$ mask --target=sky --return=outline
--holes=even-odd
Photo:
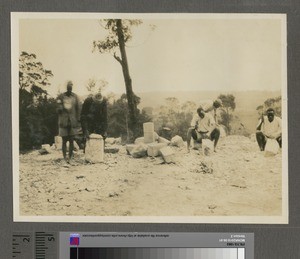
[[[185,19],[174,16],[167,19],[143,19],[143,24],[133,29],[133,40],[127,43],[127,54],[134,92],[177,91],[237,91],[260,90],[276,91],[281,89],[284,75],[282,68],[284,63],[282,52],[285,48],[281,21],[278,17],[270,19],[264,16],[258,19],[245,18],[239,19],[217,18],[201,18]],[[73,17],[66,19],[46,18],[38,18],[23,19],[19,20],[19,53],[23,51],[36,54],[39,61],[55,75],[50,81],[51,85],[47,90],[51,95],[55,96],[59,90],[64,92],[67,80],[73,80],[75,92],[81,95],[87,94],[86,85],[89,79],[105,80],[109,83],[105,91],[119,93],[125,92],[124,80],[120,64],[115,60],[111,54],[101,54],[93,51],[93,41],[104,39],[108,32],[100,26],[98,19],[77,18]]]

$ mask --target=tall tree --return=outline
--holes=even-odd
[[[47,93],[46,88],[50,85],[49,78],[53,76],[51,70],[44,69],[42,63],[37,60],[35,54],[30,54],[24,51],[20,54],[19,61],[19,88],[23,91],[27,91],[31,95],[37,97]]]
[[[50,86],[49,78],[53,76],[52,72],[44,68],[41,62],[37,60],[36,54],[30,54],[26,52],[21,52],[19,59],[19,128],[20,150],[30,149],[34,147],[37,147],[44,143],[50,143],[53,141],[53,137],[57,130],[56,103],[54,99],[47,96],[47,87]]]
[[[122,68],[123,75],[125,83],[127,100],[130,119],[130,129],[134,132],[138,120],[137,117],[137,107],[136,98],[132,88],[132,80],[130,76],[128,63],[125,45],[132,37],[131,27],[139,25],[143,22],[140,20],[133,20],[111,19],[105,19],[100,21],[104,25],[103,27],[108,30],[108,34],[104,40],[94,41],[93,44],[95,49],[102,53],[109,53],[113,54],[113,57],[118,61]],[[117,54],[117,50],[119,50],[120,55]]]

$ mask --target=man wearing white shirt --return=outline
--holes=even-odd
[[[270,108],[267,111],[267,116],[262,116],[257,127],[256,138],[261,151],[264,151],[266,143],[267,143],[267,139],[276,139],[280,147],[281,147],[282,143],[282,137],[281,139],[282,133],[282,125],[281,118],[275,116],[275,112],[274,109]]]
[[[217,109],[221,107],[222,106],[222,102],[221,99],[220,99],[213,100],[202,100],[200,103],[199,108],[203,108],[201,109],[206,113],[213,113],[213,116],[216,123],[217,121]]]
[[[203,138],[204,139],[208,139],[207,138],[213,141],[214,141],[214,148],[216,148],[220,135],[220,131],[216,126],[215,120],[214,120],[213,116],[209,113],[204,112],[202,108],[198,108],[197,110],[197,114],[194,115],[192,120],[191,122],[191,126],[188,130],[187,135],[187,145],[188,153],[190,150],[190,144],[191,138],[192,138],[199,143],[201,143]]]

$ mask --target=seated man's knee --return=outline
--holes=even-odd
[[[214,138],[219,138],[220,136],[220,130],[217,128],[216,128],[212,131],[211,136],[211,138],[216,139]]]
[[[264,134],[261,132],[256,132],[256,137],[264,137]]]
[[[220,134],[220,129],[218,128],[213,129],[215,130],[215,133],[219,138]]]

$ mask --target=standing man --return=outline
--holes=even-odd
[[[108,121],[107,118],[107,101],[105,97],[104,99],[101,93],[98,93],[94,95],[85,99],[85,100],[82,107],[80,119],[83,131],[84,137],[85,139],[89,138],[90,134],[94,133],[102,135],[104,141],[107,136]]]
[[[190,144],[191,138],[192,138],[199,143],[202,143],[202,139],[207,139],[207,138],[213,141],[214,141],[214,148],[215,150],[220,136],[220,131],[216,126],[215,120],[214,120],[213,116],[209,113],[205,113],[202,108],[198,108],[197,110],[197,114],[195,114],[191,122],[191,126],[188,130],[187,135],[187,148],[189,153],[190,151]]]
[[[67,91],[64,93],[58,96],[57,100],[58,106],[57,110],[58,114],[59,134],[62,138],[62,148],[63,156],[66,162],[70,163],[73,156],[74,142],[74,138],[77,133],[76,131],[79,125],[79,102],[78,98],[76,94],[72,92],[73,85],[72,81],[67,81]],[[67,156],[67,143],[69,140],[69,148],[68,159]]]
[[[268,139],[276,139],[281,149],[282,143],[282,125],[281,118],[275,116],[275,112],[274,109],[270,108],[267,111],[267,116],[262,116],[257,127],[256,137],[257,141],[258,144],[261,151],[264,151]]]

